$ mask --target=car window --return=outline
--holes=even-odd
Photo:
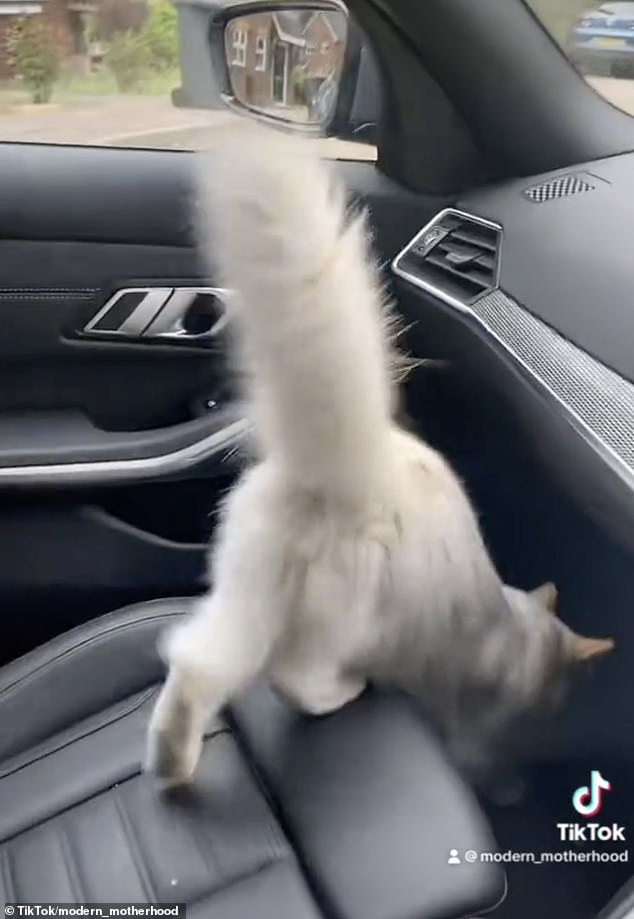
[[[634,115],[634,3],[629,0],[615,0],[603,3],[590,0],[526,0],[534,11],[561,46],[574,65],[591,85],[609,101],[630,114]]]
[[[25,0],[0,0],[0,137],[1,141],[176,149],[194,149],[205,144],[209,129],[222,130],[240,116],[229,110],[220,99],[210,58],[210,20],[200,22],[201,4],[192,0]],[[232,30],[228,65],[243,72],[246,79],[275,90],[277,111],[292,113],[292,99],[279,93],[288,83],[297,86],[307,65],[302,59],[300,43],[308,40],[285,31],[275,36],[274,46],[264,24],[257,34],[247,27]],[[352,138],[320,138],[324,155],[338,158],[375,159],[376,149],[356,136]],[[337,88],[324,79],[315,105],[329,106]],[[327,57],[328,30],[310,26],[319,39],[318,52]],[[292,73],[286,65],[291,58],[294,63]]]

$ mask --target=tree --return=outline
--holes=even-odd
[[[170,0],[150,0],[149,15],[143,31],[143,36],[148,48],[152,68],[160,73],[171,70],[178,65],[179,59],[178,25],[176,9]]]
[[[10,52],[16,74],[21,77],[31,94],[32,101],[37,104],[42,104],[50,101],[55,83],[59,77],[60,61],[54,36],[45,21],[34,16],[25,19],[18,23],[10,39]]]
[[[149,51],[141,33],[123,32],[114,35],[106,56],[106,62],[113,74],[118,87],[121,92],[131,92],[139,86],[150,65]]]
[[[148,7],[145,0],[102,0],[95,15],[95,21],[94,28],[95,36],[98,40],[109,41],[117,34],[141,31],[148,18]]]

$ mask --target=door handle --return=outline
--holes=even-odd
[[[228,305],[232,294],[222,287],[182,287],[128,288],[117,291],[83,328],[82,334],[95,337],[109,338],[113,336],[139,341],[158,339],[177,342],[202,342],[213,339],[223,330],[229,319]]]
[[[176,288],[161,310],[144,330],[142,337],[167,339],[197,341],[213,339],[223,330],[229,320],[228,305],[231,293],[224,288],[202,287],[200,288]]]
[[[158,287],[156,288],[128,288],[117,291],[86,325],[82,331],[86,335],[101,337],[120,336],[128,338],[136,338],[140,336],[172,295],[173,288]]]

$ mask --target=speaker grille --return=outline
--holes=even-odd
[[[524,191],[524,195],[534,203],[544,203],[553,200],[578,194],[594,190],[595,186],[584,177],[572,174],[559,177],[529,188]]]

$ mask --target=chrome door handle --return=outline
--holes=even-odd
[[[117,291],[86,325],[83,330],[84,334],[101,337],[120,336],[131,338],[139,337],[172,295],[173,288],[160,287],[156,288],[128,288]]]
[[[199,341],[212,340],[223,330],[229,319],[228,305],[232,294],[222,287],[187,287],[128,288],[117,291],[87,324],[81,332],[86,335],[108,338],[113,336],[136,340]]]
[[[147,338],[154,338],[197,341],[213,339],[223,330],[229,320],[228,303],[230,299],[230,292],[224,288],[202,287],[200,288],[176,288],[167,302],[145,330],[142,337]],[[208,311],[210,326],[197,332],[195,327],[187,327],[188,315],[191,322],[191,312],[197,301],[202,301]],[[202,313],[205,319],[207,313]]]

